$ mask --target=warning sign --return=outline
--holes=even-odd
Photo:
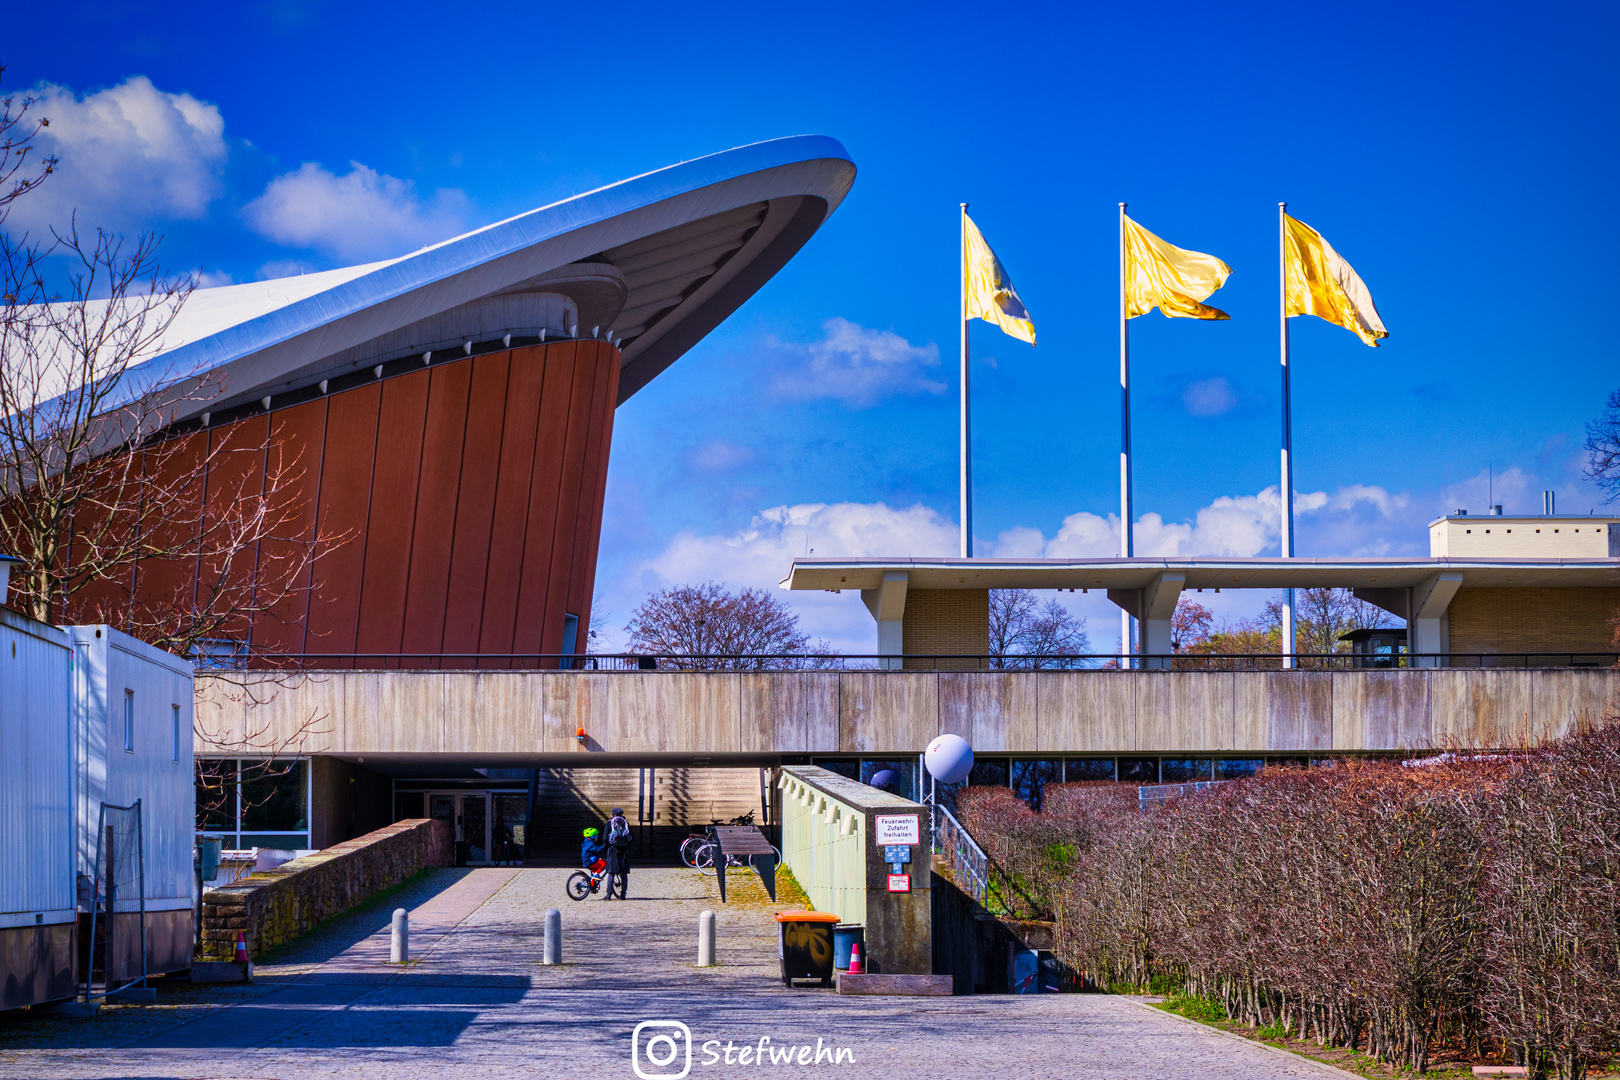
[[[889,893],[909,893],[911,889],[911,876],[907,874],[888,874],[887,879]]]
[[[920,843],[920,819],[913,815],[886,815],[878,814],[876,818],[876,844],[881,845],[915,845]]]

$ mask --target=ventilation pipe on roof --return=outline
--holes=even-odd
[[[211,416],[211,412],[204,412],[201,416],[202,425],[205,428],[209,426]]]
[[[509,331],[503,338],[503,347],[510,348],[512,335]]]
[[[262,406],[267,412],[270,408],[271,402],[271,396],[267,396],[259,400]]]
[[[1466,517],[1468,514],[1468,510],[1461,508],[1457,508],[1454,513],[1454,516],[1461,517]]]
[[[373,373],[375,378],[381,378],[383,370],[383,365],[379,364],[372,368]]]
[[[1556,512],[1556,508],[1555,491],[1546,489],[1543,493],[1543,514],[1547,516],[1553,516]]]
[[[577,338],[579,334],[579,329],[578,324],[573,324],[570,330],[569,336],[572,337]]]
[[[546,342],[547,329],[543,327],[540,331],[539,340],[542,344]]]
[[[1503,507],[1500,503],[1489,507],[1489,516],[1503,516]]]

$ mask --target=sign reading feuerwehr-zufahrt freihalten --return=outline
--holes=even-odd
[[[878,814],[876,818],[876,833],[875,840],[878,845],[915,845],[920,843],[920,819],[914,815],[888,815]]]

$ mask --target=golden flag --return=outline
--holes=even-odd
[[[1222,260],[1209,255],[1175,247],[1143,228],[1127,216],[1123,218],[1125,250],[1125,268],[1124,287],[1127,317],[1144,315],[1157,306],[1166,317],[1186,317],[1215,320],[1230,319],[1224,311],[1200,303],[1223,285],[1232,271]]]
[[[1036,341],[1033,324],[1006,271],[974,223],[964,214],[964,242],[963,263],[965,274],[966,319],[979,318],[997,325],[1007,334],[1033,345]]]
[[[1353,269],[1317,231],[1284,213],[1284,243],[1285,311],[1287,316],[1313,315],[1352,331],[1367,345],[1377,347],[1378,340],[1388,336],[1365,285]]]

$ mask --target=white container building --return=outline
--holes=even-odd
[[[67,632],[0,606],[0,1010],[73,996],[75,983],[75,815],[69,699],[70,641]],[[0,562],[0,589],[4,588],[11,559]]]
[[[79,891],[82,929],[90,912],[88,882],[93,881],[102,805],[131,806],[140,801],[145,888],[146,970],[155,973],[190,968],[194,941],[194,865],[195,805],[193,715],[194,677],[191,663],[104,625],[67,627],[74,654],[73,703],[76,750],[74,763],[77,797],[77,872],[87,884]],[[97,945],[110,950],[116,971],[139,970],[139,935],[121,930]],[[137,902],[126,885],[116,907],[123,913],[134,909]]]

